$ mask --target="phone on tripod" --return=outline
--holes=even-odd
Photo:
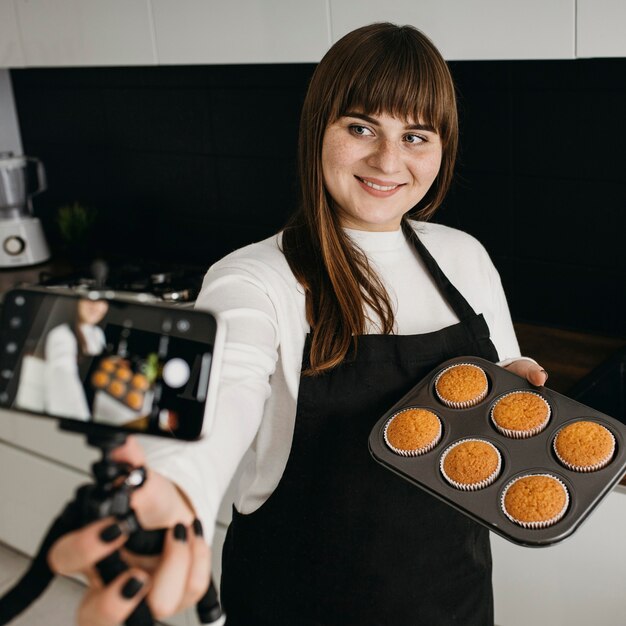
[[[192,310],[172,305],[149,304],[106,298],[106,292],[95,291],[79,295],[41,288],[12,290],[5,295],[0,325],[0,406],[58,419],[63,427],[84,431],[118,430],[191,440],[197,439],[211,420],[218,374],[222,336],[216,317],[208,311]]]

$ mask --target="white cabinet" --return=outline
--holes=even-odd
[[[238,0],[226,2],[213,0],[152,0],[152,4],[159,64],[201,64],[317,62],[330,45],[326,0]]]
[[[576,20],[577,38],[577,57],[626,57],[626,2],[622,0],[577,0],[577,16]]]
[[[156,64],[149,0],[15,0],[26,65],[31,66],[65,66],[138,65]]]
[[[0,68],[5,67],[19,67],[24,65],[24,57],[20,41],[17,17],[13,0],[0,0]]]
[[[66,504],[72,497],[77,486],[88,481],[86,476],[61,465],[56,464],[4,443],[0,441],[0,496],[2,503],[0,510],[0,541],[22,552],[30,555],[34,554],[47,529]]]
[[[546,625],[555,626],[622,626],[626,622],[624,600],[626,596],[626,543],[623,539],[626,510],[626,489],[618,486],[598,507],[571,537],[553,546],[538,548],[520,547],[492,534],[494,596],[495,600],[495,623],[510,626]]]
[[[184,64],[287,63],[318,62],[331,44],[352,29],[377,21],[412,24],[424,31],[437,45],[447,60],[560,59],[599,56],[626,56],[626,3],[622,0],[454,0],[343,0],[43,0],[0,0],[0,67]]]
[[[562,59],[575,57],[574,39],[575,0],[524,0],[393,0],[387,3],[376,0],[359,0],[358,4],[353,0],[330,0],[332,37],[334,41],[355,28],[375,21],[387,21],[400,24],[412,24],[428,35],[434,42],[447,60],[544,59]]]

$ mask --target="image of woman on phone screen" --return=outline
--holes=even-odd
[[[375,422],[426,374],[451,357],[467,355],[489,359],[541,386],[548,374],[533,360],[521,356],[498,273],[482,245],[466,233],[429,221],[443,202],[452,181],[458,141],[458,125],[454,86],[446,63],[430,40],[416,28],[382,23],[358,28],[334,44],[314,71],[302,109],[299,140],[299,206],[283,230],[275,236],[233,252],[209,269],[197,305],[220,313],[227,330],[215,417],[201,441],[186,445],[184,454],[173,444],[162,444],[148,457],[149,478],[132,503],[145,527],[169,527],[163,555],[149,565],[126,556],[136,566],[106,587],[94,583],[80,610],[80,624],[111,624],[122,620],[143,596],[159,618],[194,604],[208,580],[209,552],[217,513],[223,494],[245,454],[223,553],[221,596],[228,626],[275,625],[433,625],[488,626],[493,620],[489,531],[378,465],[368,453],[368,436]],[[57,542],[50,559],[58,571],[90,570],[95,561],[125,542],[124,532],[109,518]],[[135,440],[116,452],[118,459],[139,465],[147,459]],[[267,189],[251,189],[251,199],[283,182],[268,180]],[[256,122],[259,140],[271,140],[271,134]]]

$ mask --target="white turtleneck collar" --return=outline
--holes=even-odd
[[[371,253],[397,250],[405,244],[405,239],[404,234],[401,228],[393,231],[369,231],[344,228],[344,232],[366,253]]]

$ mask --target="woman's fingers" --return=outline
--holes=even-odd
[[[150,579],[146,573],[136,568],[133,568],[121,574],[107,586],[99,589],[92,589],[87,592],[78,610],[78,626],[117,626],[125,621],[139,603],[146,595],[150,589]]]
[[[526,377],[528,381],[532,384],[536,386],[540,386],[545,385],[548,378],[548,374],[547,371],[539,366],[535,366],[535,367],[529,370]]]
[[[154,572],[152,580],[152,587],[148,597],[148,602],[153,614],[156,619],[160,619],[176,612],[185,595],[188,576],[192,560],[192,555],[189,540],[189,530],[185,525],[179,523],[167,531],[164,543],[162,561],[158,569]]]
[[[524,378],[534,385],[539,386],[545,385],[548,378],[548,372],[540,365],[528,360],[521,359],[513,362],[506,366],[506,369]]]
[[[177,610],[183,610],[199,601],[204,595],[208,589],[210,581],[211,555],[210,549],[203,536],[202,524],[196,519],[191,528],[190,540],[191,556],[191,560],[185,593]]]
[[[86,571],[102,559],[121,547],[126,541],[128,537],[113,517],[108,517],[90,524],[78,530],[69,533],[63,536],[54,543],[48,554],[48,562],[52,570],[60,574],[69,574]]]

